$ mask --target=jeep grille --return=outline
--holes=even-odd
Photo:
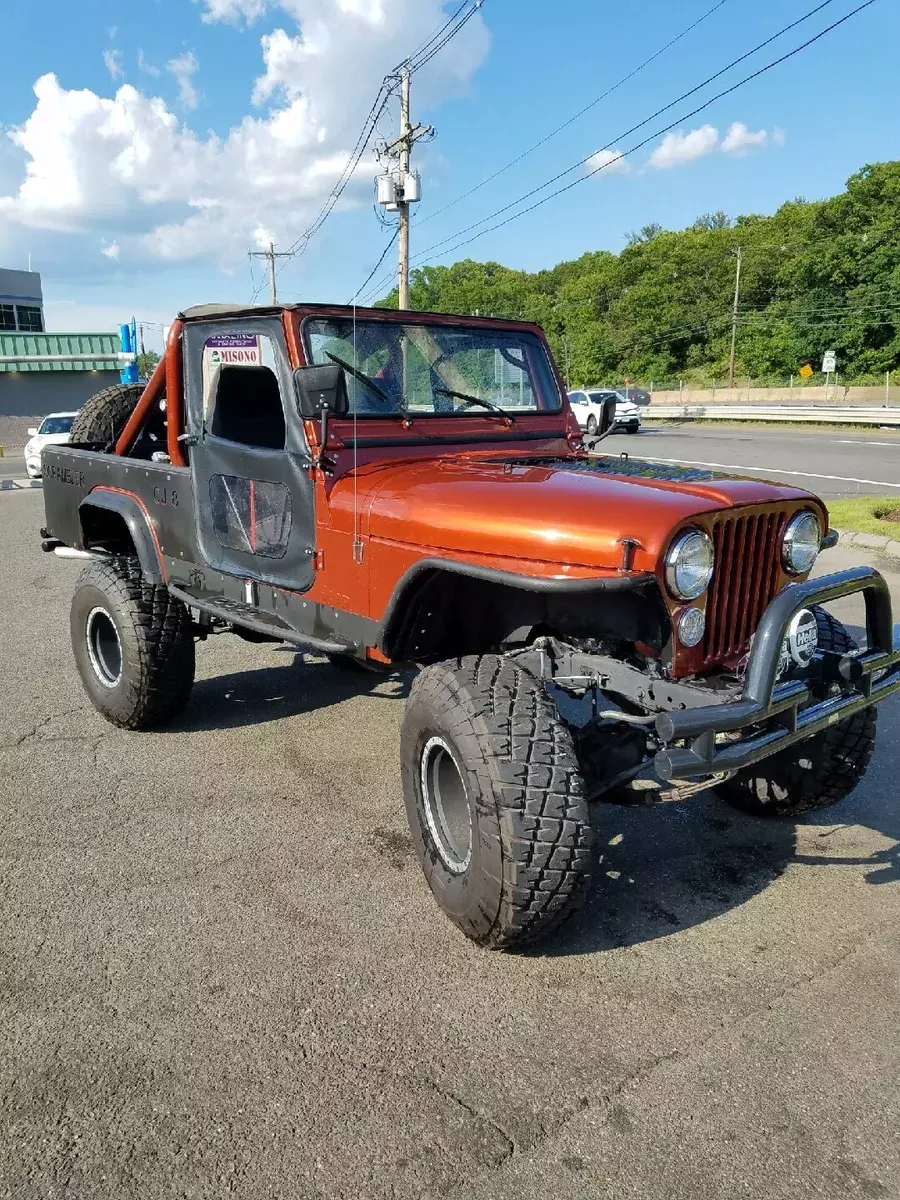
[[[746,516],[725,518],[717,522],[713,529],[716,566],[708,603],[706,631],[704,641],[704,665],[709,666],[738,659],[747,651],[750,641],[765,608],[774,596],[781,576],[780,559],[780,541],[788,515],[783,511],[769,511]]]

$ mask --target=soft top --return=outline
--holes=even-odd
[[[374,309],[370,307],[326,303],[318,304],[305,303],[267,304],[252,305],[242,304],[210,303],[191,306],[178,314],[179,319],[186,321],[216,318],[248,318],[281,314],[282,312],[300,309],[306,312],[319,313],[324,317],[339,313],[351,314],[354,310],[358,313],[383,319],[401,320],[406,316],[417,321],[429,317],[440,323],[460,322],[474,327],[497,326],[505,327],[538,328],[533,322],[481,316],[474,317],[468,314],[433,313],[422,310]]]

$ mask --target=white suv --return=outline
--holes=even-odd
[[[601,428],[603,402],[610,397],[615,398],[616,405],[614,427],[635,435],[641,429],[643,417],[639,406],[616,391],[605,389],[600,390],[572,391],[568,395],[572,409],[581,428],[591,435],[597,434]]]
[[[45,446],[69,443],[72,423],[76,414],[72,412],[48,414],[37,428],[28,429],[29,439],[24,449],[26,472],[30,479],[40,478],[42,473],[41,460],[41,451]]]

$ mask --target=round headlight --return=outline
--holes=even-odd
[[[782,560],[785,570],[794,575],[801,575],[806,573],[812,568],[820,551],[822,534],[819,520],[813,512],[807,511],[798,514],[789,522],[784,535],[782,546]]]
[[[678,599],[693,600],[702,595],[709,585],[714,570],[714,555],[712,541],[706,533],[700,530],[691,530],[676,538],[666,555],[665,564],[665,577],[670,592]]]
[[[704,637],[706,623],[703,611],[695,607],[690,607],[681,610],[675,621],[679,640],[685,647],[690,648],[696,647]]]

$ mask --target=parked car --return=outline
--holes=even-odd
[[[612,397],[615,401],[615,426],[624,430],[631,435],[638,433],[642,425],[642,414],[637,404],[627,399],[619,392],[611,390],[570,391],[569,400],[580,427],[590,435],[596,435],[602,426],[602,409],[605,401]]]
[[[866,774],[875,745],[876,705],[900,691],[900,654],[887,582],[870,566],[809,578],[821,551],[837,543],[823,502],[805,489],[616,454],[588,454],[541,330],[534,324],[393,310],[305,305],[255,308],[209,304],[184,310],[172,324],[163,361],[147,386],[116,384],[87,401],[72,425],[72,444],[44,450],[44,550],[85,564],[73,591],[69,622],[75,663],[90,702],[113,726],[142,731],[177,719],[191,700],[196,651],[214,634],[230,633],[257,644],[290,644],[369,671],[416,668],[400,732],[397,791],[402,787],[413,846],[436,901],[469,938],[490,949],[524,947],[558,928],[585,897],[593,866],[591,805],[599,800],[680,802],[709,787],[739,811],[791,821],[845,799]],[[348,707],[282,729],[281,750],[296,736],[337,769],[355,744],[354,710]],[[286,853],[328,888],[328,855],[347,833],[347,814],[327,792],[310,798],[300,778],[296,803],[334,814],[333,835],[325,852],[293,821]],[[864,593],[865,650],[824,605]],[[141,771],[147,744],[120,738],[115,748],[123,770]],[[205,734],[212,790],[221,787],[214,719]],[[45,598],[34,618],[56,634],[64,615]],[[71,670],[62,660],[41,682],[50,699]],[[384,805],[359,803],[353,823],[380,821]],[[215,704],[215,681],[206,678],[195,706]],[[377,867],[362,863],[358,886],[370,889]],[[191,804],[176,769],[168,785]],[[224,362],[223,348],[253,351]],[[595,909],[604,904],[602,869]]]
[[[44,418],[39,427],[28,429],[29,440],[24,449],[24,455],[27,475],[31,479],[41,478],[42,473],[42,462],[41,453],[44,447],[50,445],[61,445],[69,442],[72,423],[77,414],[72,412],[50,414]]]
[[[627,399],[641,406],[646,406],[652,403],[652,397],[650,393],[644,389],[632,386],[627,386],[619,389],[619,393]]]

